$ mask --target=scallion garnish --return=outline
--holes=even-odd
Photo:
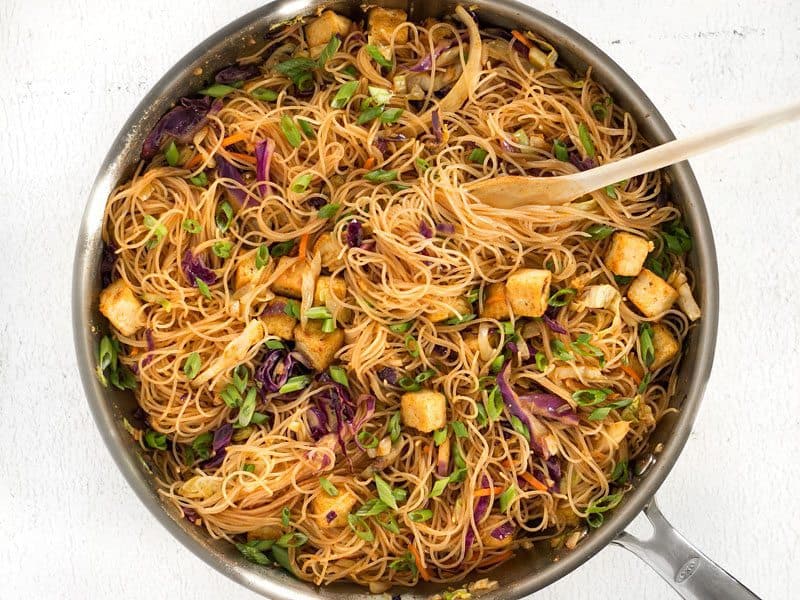
[[[338,496],[339,492],[335,485],[331,481],[325,477],[320,477],[319,482],[322,489],[326,494],[332,497]]]
[[[395,498],[392,493],[392,487],[386,482],[376,473],[373,478],[375,483],[379,498],[390,508],[397,510],[398,506]]]
[[[422,509],[413,511],[408,514],[409,518],[412,522],[424,522],[430,520],[433,516],[433,511],[429,509]]]
[[[404,322],[406,323],[401,323],[389,325],[388,328],[391,332],[398,334],[406,333],[408,331],[412,328],[413,324],[412,322]]]
[[[199,94],[209,96],[216,98],[221,98],[237,90],[233,86],[221,84],[215,84],[205,89],[199,91]]]
[[[295,244],[295,240],[290,240],[282,242],[273,245],[270,249],[270,255],[275,258],[287,255],[293,250]]]
[[[437,372],[433,369],[426,369],[415,376],[414,381],[418,383],[422,383],[433,377]]]
[[[374,534],[364,519],[352,513],[347,516],[348,524],[353,532],[360,538],[370,543],[374,541]]]
[[[524,422],[515,415],[510,416],[510,421],[514,430],[525,438],[530,442],[530,432],[528,427]]]
[[[368,54],[381,66],[390,69],[393,67],[393,62],[385,57],[377,46],[370,44],[365,47]]]
[[[240,407],[237,420],[237,424],[240,428],[245,427],[250,424],[253,415],[255,411],[257,391],[255,387],[251,387],[248,391]]]
[[[383,106],[370,106],[362,110],[357,119],[357,124],[362,125],[369,123],[378,117],[383,113]]]
[[[228,408],[238,408],[243,402],[242,392],[234,384],[229,384],[220,392],[220,396]]]
[[[569,154],[566,146],[560,140],[556,139],[553,143],[553,153],[556,158],[561,161],[565,162],[569,162]]]
[[[204,281],[199,278],[196,278],[195,281],[196,286],[202,295],[208,299],[212,299],[212,295],[208,286]]]
[[[270,350],[283,349],[285,348],[285,344],[281,340],[275,339],[269,339],[264,342],[265,346]]]
[[[488,153],[485,149],[481,148],[476,148],[472,150],[469,156],[469,161],[474,163],[483,164],[485,160],[488,155]]]
[[[308,539],[306,535],[300,532],[290,532],[281,536],[275,543],[275,545],[285,548],[299,547],[307,543]]]
[[[423,173],[430,169],[430,164],[424,159],[419,157],[415,159],[415,164],[418,169]]]
[[[305,136],[309,139],[316,139],[316,133],[313,124],[309,121],[305,119],[297,117],[297,122],[301,130]]]
[[[596,154],[595,148],[591,137],[588,128],[585,123],[580,123],[578,129],[579,137],[582,144],[586,153],[589,158],[594,158]]]
[[[278,390],[278,394],[287,394],[299,391],[305,388],[310,384],[311,380],[308,375],[300,375],[289,378],[285,384]]]
[[[332,380],[346,387],[349,387],[349,381],[345,369],[339,366],[334,365],[329,367],[329,373]]]
[[[433,439],[434,443],[437,447],[442,445],[441,444],[445,441],[447,437],[447,428],[445,427],[434,431],[433,435]]]
[[[511,486],[499,495],[499,508],[501,512],[506,512],[506,511],[511,503],[517,496],[517,490],[515,486]]]
[[[217,257],[222,258],[228,258],[230,257],[233,244],[227,241],[221,241],[215,243],[212,247],[212,251]]]
[[[464,438],[468,437],[468,431],[465,425],[460,421],[454,421],[450,424],[454,434],[458,438]]]
[[[379,440],[374,433],[365,430],[361,430],[356,437],[359,444],[365,448],[371,449],[372,448],[376,448],[379,444]]]
[[[587,515],[586,520],[588,525],[593,528],[597,528],[601,526],[604,520],[604,513],[616,507],[622,499],[622,493],[615,493],[601,498],[591,503],[586,510]]]
[[[400,117],[405,110],[401,108],[388,108],[383,111],[380,116],[380,121],[385,124],[391,124],[396,122]]]
[[[392,443],[398,440],[401,434],[401,430],[400,413],[396,412],[389,418],[387,429]]]
[[[150,232],[152,236],[148,241],[145,248],[152,249],[159,245],[167,233],[167,229],[165,225],[150,215],[145,215],[143,221],[144,225]]]
[[[439,479],[435,482],[433,487],[429,495],[431,498],[440,496],[444,491],[449,482],[449,477]]]
[[[487,415],[490,421],[496,421],[502,413],[504,408],[504,402],[498,386],[495,384],[488,394],[485,404]]]
[[[341,45],[341,41],[338,36],[333,35],[317,58],[317,66],[321,68],[327,63],[339,49]]]
[[[309,319],[318,320],[328,319],[332,318],[330,311],[327,307],[323,306],[315,306],[311,307],[305,311],[305,317]]]
[[[236,388],[240,393],[244,393],[248,383],[250,375],[248,368],[244,365],[238,365],[233,372],[233,383]]]
[[[204,187],[208,184],[208,180],[205,172],[201,171],[197,176],[194,176],[189,179],[191,183],[195,185],[200,187]]]
[[[215,223],[221,232],[225,233],[230,226],[233,218],[233,208],[227,200],[223,200],[219,204],[215,213]]]
[[[336,322],[334,318],[328,318],[323,320],[321,327],[322,333],[331,333],[336,330]]]
[[[608,225],[598,224],[594,224],[585,231],[590,235],[591,239],[599,241],[608,237],[614,232],[614,228]]]
[[[503,354],[499,354],[490,364],[490,369],[492,373],[498,373],[502,368],[505,361],[505,357]]]
[[[407,350],[411,356],[415,358],[419,356],[420,352],[418,343],[416,339],[413,335],[409,334],[404,339],[404,344]]]
[[[537,368],[540,372],[544,372],[547,368],[548,364],[548,360],[545,354],[541,352],[535,352],[535,363]]]
[[[153,449],[160,450],[166,450],[167,446],[166,442],[167,438],[166,434],[160,434],[152,430],[147,430],[144,437],[145,442],[148,447]]]
[[[398,379],[397,384],[399,386],[405,391],[417,391],[421,389],[421,385],[409,376],[405,376]]]
[[[592,338],[591,334],[583,333],[578,336],[575,341],[570,342],[570,347],[578,354],[585,356],[590,356],[600,358],[604,356],[603,351],[590,343]]]
[[[370,171],[364,175],[364,178],[369,181],[375,183],[383,183],[396,180],[398,174],[397,170],[388,170],[378,169],[376,170]]]
[[[300,304],[296,300],[290,299],[286,303],[284,309],[284,313],[296,319],[300,319]]]
[[[548,300],[548,305],[554,307],[561,307],[567,305],[571,301],[572,297],[576,294],[576,290],[573,288],[562,288],[550,296]]]
[[[299,147],[302,142],[302,137],[293,119],[287,115],[281,116],[280,125],[281,129],[285,137],[291,146],[296,148]]]
[[[262,88],[258,88],[251,91],[251,95],[256,99],[262,101],[275,101],[278,97],[278,92],[270,89]]]
[[[198,221],[190,218],[185,218],[182,223],[182,228],[186,231],[192,234],[198,233],[203,230]]]
[[[655,357],[655,353],[652,336],[653,336],[652,328],[649,323],[645,322],[640,325],[639,332],[640,349],[642,360],[645,366],[648,367],[654,362]]]
[[[551,349],[555,356],[559,359],[563,361],[570,361],[574,358],[567,348],[567,346],[560,340],[555,339],[551,341]]]
[[[464,315],[460,316],[456,316],[446,320],[445,323],[447,325],[458,325],[474,320],[478,315],[471,313]]]
[[[201,359],[198,352],[193,352],[184,360],[183,370],[188,380],[193,380],[197,375],[201,367]]]
[[[384,105],[388,103],[392,96],[392,92],[390,90],[382,88],[375,86],[368,86],[368,91],[373,101],[378,105]]]
[[[284,527],[289,527],[291,523],[291,513],[289,507],[284,507],[281,512],[281,522]]]
[[[251,463],[245,463],[242,468],[242,470],[246,472],[253,473],[255,470],[255,465]]]
[[[336,109],[344,108],[350,100],[358,88],[359,82],[356,80],[345,83],[341,86],[334,97],[331,102],[331,106]]]
[[[164,153],[165,158],[169,166],[174,167],[178,165],[180,158],[180,153],[173,139],[167,147]]]
[[[299,57],[286,60],[276,65],[275,70],[289,78],[300,91],[309,91],[313,86],[313,77],[312,72],[317,66],[316,61],[306,57]]]
[[[313,173],[306,173],[299,176],[291,183],[290,190],[294,193],[300,194],[305,192],[308,188],[313,178]]]
[[[261,244],[256,252],[255,262],[255,266],[258,271],[268,264],[270,257],[269,251],[269,247],[265,244]]]

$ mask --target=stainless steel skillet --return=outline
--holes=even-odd
[[[260,39],[271,25],[312,13],[323,5],[357,18],[362,12],[357,1],[277,0],[249,13],[220,30],[183,57],[152,89],[128,119],[103,161],[85,210],[77,244],[73,277],[73,320],[75,348],[86,396],[101,434],[125,478],[153,515],[185,546],[217,570],[266,597],[284,600],[323,598],[371,598],[362,588],[344,584],[320,588],[293,579],[281,571],[249,564],[228,544],[211,540],[160,500],[146,458],[121,425],[122,419],[136,408],[132,395],[105,390],[94,377],[95,348],[104,323],[97,310],[101,246],[100,231],[105,201],[115,185],[130,175],[137,162],[142,141],[154,124],[176,99],[204,86],[206,76],[231,63],[249,48],[248,39]],[[718,302],[717,262],[711,228],[698,185],[687,162],[669,168],[672,196],[681,206],[695,243],[690,259],[697,275],[697,294],[704,316],[690,334],[673,404],[681,410],[663,418],[651,439],[651,452],[641,460],[635,486],[601,528],[590,533],[573,551],[554,553],[547,546],[519,556],[490,575],[501,584],[485,598],[518,598],[539,590],[576,569],[608,544],[620,544],[644,560],[685,598],[702,599],[716,598],[737,599],[756,598],[752,593],[685,540],[662,516],[653,498],[687,441],[712,365],[717,330]],[[591,64],[594,76],[637,121],[644,136],[656,145],[674,138],[668,126],[644,93],[611,59],[582,36],[541,12],[512,0],[476,0],[468,5],[476,11],[483,25],[533,30],[554,43],[563,61],[580,73]],[[380,4],[404,9],[414,20],[451,13],[455,5],[451,0],[386,1]],[[640,511],[644,511],[655,528],[651,539],[640,540],[623,530]],[[411,591],[395,590],[406,598],[424,598],[444,588],[426,584]],[[202,67],[203,77],[193,74]]]

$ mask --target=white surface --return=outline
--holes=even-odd
[[[104,153],[137,101],[176,59],[221,26],[260,3],[256,1],[180,0],[139,2],[2,0],[0,4],[0,176],[0,250],[0,391],[0,599],[41,598],[257,598],[209,568],[173,540],[142,507],[116,469],[91,420],[76,373],[71,335],[69,289],[74,243],[83,204]],[[765,598],[794,598],[800,585],[800,526],[797,519],[800,373],[800,210],[797,196],[798,124],[692,161],[709,206],[719,253],[722,303],[716,365],[687,449],[659,494],[662,510],[687,537]],[[648,93],[678,135],[797,98],[800,73],[800,5],[794,2],[596,1],[547,0],[536,5],[580,31],[619,62]],[[676,597],[658,577],[625,551],[610,547],[576,572],[536,596],[543,599],[648,598],[670,600]]]

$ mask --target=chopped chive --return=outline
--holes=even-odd
[[[408,331],[412,328],[413,324],[412,322],[404,322],[406,323],[401,323],[389,325],[388,328],[391,332],[398,334],[406,333]]]
[[[375,448],[379,445],[379,439],[372,433],[365,430],[361,430],[356,437],[360,445],[368,449]]]
[[[483,164],[485,160],[488,155],[488,152],[482,148],[476,148],[472,150],[469,156],[469,161],[474,163]]]
[[[291,523],[291,513],[289,507],[284,507],[281,512],[281,519],[283,527],[289,527]]]
[[[400,438],[401,432],[400,413],[396,412],[390,417],[387,428],[392,443],[396,442]]]
[[[554,307],[561,307],[569,304],[572,298],[577,292],[577,290],[573,288],[563,288],[552,294],[548,300],[548,305]]]
[[[586,232],[590,235],[591,239],[599,241],[608,237],[614,232],[614,228],[608,225],[596,224],[589,227]]]
[[[278,92],[270,89],[262,88],[258,88],[251,91],[251,95],[256,99],[262,101],[268,101],[268,102],[276,100],[278,97]]]
[[[152,430],[148,430],[145,434],[144,438],[147,446],[153,449],[160,450],[166,450],[167,446],[166,442],[167,438],[166,434],[160,434]]]
[[[373,101],[378,105],[384,105],[388,103],[392,96],[392,92],[390,90],[382,88],[375,86],[368,86],[368,91]]]
[[[303,193],[307,190],[313,178],[313,173],[305,173],[305,174],[298,176],[292,183],[290,187],[291,192],[299,194]]]
[[[299,391],[307,387],[310,383],[310,377],[306,375],[300,375],[289,378],[285,384],[278,390],[278,394],[287,394]]]
[[[429,509],[421,509],[409,513],[409,519],[413,522],[424,522],[430,520],[433,516],[433,511]]]
[[[594,158],[596,154],[595,148],[593,143],[588,129],[585,123],[580,123],[578,130],[580,140],[584,148],[586,153],[589,158]]]
[[[183,366],[183,370],[188,380],[193,380],[197,375],[201,367],[201,359],[198,352],[192,352],[186,359]]]
[[[339,492],[335,485],[328,479],[324,477],[320,477],[319,481],[321,487],[326,494],[332,497],[338,496]]]
[[[553,153],[556,158],[561,161],[565,162],[569,162],[569,154],[566,146],[561,141],[556,139],[553,143]]]
[[[386,482],[376,473],[373,478],[375,483],[379,498],[389,507],[395,510],[398,509],[397,501],[393,495],[391,486]]]
[[[544,372],[547,368],[548,364],[548,360],[545,354],[541,352],[536,352],[535,357],[535,361],[537,368],[540,372]]]
[[[505,357],[503,354],[499,354],[490,364],[490,369],[492,373],[498,373],[502,368],[505,361]]]
[[[299,147],[302,142],[302,138],[300,133],[292,118],[285,114],[280,121],[280,126],[283,133],[289,143],[292,147]]]
[[[347,105],[359,86],[359,81],[355,80],[346,83],[341,86],[334,97],[331,102],[331,106],[336,109],[340,109]]]
[[[251,463],[247,463],[243,465],[242,470],[246,472],[253,473],[255,470],[255,465]]]
[[[146,246],[149,250],[159,245],[167,233],[167,229],[165,225],[150,215],[145,215],[143,221],[146,228],[152,233],[152,237],[147,242]]]
[[[178,165],[180,158],[180,154],[173,139],[169,144],[164,153],[166,161],[170,166],[174,167]]]
[[[393,62],[385,57],[377,46],[370,44],[365,47],[365,48],[370,57],[374,59],[380,66],[390,69],[393,67]]]
[[[405,376],[398,379],[397,383],[403,390],[408,391],[417,391],[421,389],[421,385],[409,376]]]
[[[613,393],[611,389],[605,388],[599,389],[586,389],[575,391],[572,395],[573,400],[580,406],[592,406],[600,403],[606,400],[607,397]]]
[[[391,124],[396,122],[400,117],[405,110],[401,108],[388,108],[383,111],[380,116],[380,121],[385,124]]]
[[[220,392],[220,396],[228,408],[237,408],[242,404],[243,398],[240,392],[235,385],[229,384]]]
[[[297,117],[297,121],[303,134],[309,139],[316,139],[316,133],[313,124],[309,121],[305,119]]]
[[[465,425],[460,421],[454,421],[450,424],[453,431],[457,438],[464,438],[468,437],[468,431]]]
[[[506,490],[499,496],[499,507],[501,512],[505,512],[511,503],[517,496],[517,490],[515,486],[511,486]]]
[[[419,356],[420,352],[418,343],[416,339],[413,335],[409,334],[404,338],[404,344],[410,355],[415,358]]]
[[[570,361],[574,359],[573,355],[569,351],[564,343],[560,340],[555,339],[551,341],[551,349],[557,358],[563,361]]]
[[[447,325],[458,325],[474,320],[478,315],[471,313],[464,315],[460,316],[456,316],[446,320],[445,323]]]
[[[335,216],[340,208],[340,204],[332,204],[330,203],[325,205],[318,210],[318,215],[320,218],[327,219]]]
[[[447,436],[447,428],[445,427],[434,431],[433,436],[433,440],[436,446],[440,446],[446,440]]]
[[[293,250],[295,244],[295,240],[290,240],[282,242],[273,245],[270,249],[270,255],[275,258],[287,255]]]
[[[352,78],[357,78],[358,76],[358,71],[354,65],[347,65],[347,66],[343,68],[341,72],[347,75]]]
[[[431,498],[440,496],[443,492],[449,482],[449,478],[443,478],[437,480],[434,485],[429,495]]]
[[[209,288],[207,284],[199,278],[196,278],[195,281],[196,286],[202,295],[208,299],[213,299]]]
[[[212,251],[217,257],[222,258],[228,258],[231,256],[231,252],[233,245],[231,242],[224,241],[220,241],[215,243],[212,247]]]
[[[329,373],[332,379],[336,382],[346,387],[349,387],[349,381],[345,369],[339,366],[333,365],[329,367]]]
[[[369,123],[378,117],[383,113],[383,108],[380,106],[372,106],[363,110],[359,115],[357,119],[357,125],[363,125]]]
[[[347,516],[348,524],[352,531],[360,538],[370,543],[374,541],[374,534],[364,519],[351,513]]]
[[[430,165],[425,159],[421,158],[416,158],[415,160],[415,164],[418,169],[423,173],[430,169]]]
[[[520,419],[515,415],[510,416],[510,421],[514,430],[525,438],[530,442],[530,432],[528,426]]]
[[[433,369],[427,369],[415,376],[414,381],[417,383],[422,383],[433,377],[437,372]]]
[[[186,231],[192,234],[198,233],[203,230],[198,221],[190,218],[185,218],[182,223],[182,228]]]
[[[215,84],[203,90],[199,91],[199,94],[209,96],[216,98],[222,98],[227,95],[237,90],[235,88],[229,85],[219,84]]]
[[[485,404],[487,415],[490,421],[496,421],[502,413],[504,408],[504,402],[498,386],[496,384],[488,394]]]
[[[258,249],[256,253],[255,264],[256,269],[259,270],[268,264],[270,257],[269,251],[269,247],[265,244],[261,244]]]
[[[308,540],[307,536],[300,532],[290,532],[281,536],[275,543],[275,545],[285,548],[299,547],[304,545]]]
[[[655,353],[652,336],[653,336],[652,328],[650,324],[645,322],[641,324],[639,331],[639,335],[640,349],[643,362],[647,368],[651,366],[655,359]]]
[[[245,427],[250,424],[253,415],[255,411],[257,391],[255,387],[251,387],[248,391],[240,408],[237,420],[237,423],[240,428]]]
[[[383,183],[393,181],[397,179],[397,170],[386,170],[379,169],[368,172],[364,176],[364,178],[369,181],[375,183]]]
[[[201,171],[197,176],[194,176],[189,179],[191,183],[195,185],[200,187],[204,187],[208,184],[208,180],[205,172]]]
[[[296,319],[300,319],[300,304],[295,300],[291,299],[286,302],[284,309],[284,313]]]
[[[341,40],[334,34],[328,42],[317,59],[317,65],[321,68],[334,56],[341,46]]]
[[[222,233],[225,233],[230,226],[233,218],[233,209],[231,205],[227,200],[222,200],[218,206],[215,215],[215,223]]]
[[[281,340],[275,339],[270,339],[265,341],[265,345],[269,350],[284,349],[285,345]]]

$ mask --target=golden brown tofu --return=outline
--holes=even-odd
[[[274,540],[280,538],[283,533],[283,529],[276,525],[265,525],[251,531],[247,532],[247,541],[258,540]]]
[[[462,317],[471,313],[472,307],[468,300],[463,297],[444,297],[446,298],[437,299],[440,306],[428,310],[425,314],[430,321],[434,323],[442,322],[455,317]]]
[[[239,261],[235,273],[235,289],[238,290],[249,284],[258,277],[259,271],[256,267],[256,257],[255,253],[254,253]]]
[[[306,39],[309,48],[322,45],[327,44],[334,35],[338,35],[343,38],[349,33],[351,26],[350,20],[330,10],[322,11],[320,16],[304,26]]]
[[[404,425],[413,427],[422,432],[428,433],[445,426],[447,422],[446,417],[446,400],[443,394],[429,390],[422,390],[414,392],[407,392],[401,396],[401,416]]]
[[[622,421],[618,421],[611,423],[605,427],[607,433],[611,438],[617,447],[624,439],[630,430],[630,421]]]
[[[292,297],[298,299],[302,297],[302,282],[303,274],[308,268],[306,261],[298,259],[294,257],[281,257],[276,268],[278,270],[288,263],[294,263],[276,278],[271,287],[272,291],[276,294]]]
[[[353,508],[358,501],[357,496],[341,485],[337,486],[339,493],[335,496],[330,496],[322,490],[313,498],[311,505],[311,511],[313,517],[321,528],[334,527],[342,527],[348,524],[347,518]]]
[[[480,316],[484,318],[490,318],[500,320],[506,320],[510,318],[511,312],[507,297],[505,284],[501,282],[497,283],[493,283],[488,286],[484,300],[483,309]]]
[[[639,236],[626,232],[618,232],[613,235],[605,256],[605,262],[607,266],[614,274],[622,276],[634,276],[638,275],[649,252],[653,250],[654,246],[652,242]]]
[[[627,297],[645,316],[653,317],[662,313],[671,308],[678,297],[678,292],[665,281],[647,269],[643,269],[631,283],[627,292]]]
[[[297,320],[293,317],[287,314],[284,309],[287,304],[293,300],[284,297],[276,296],[273,300],[267,303],[261,317],[262,322],[266,333],[270,335],[276,336],[284,340],[290,340],[294,339],[294,329],[297,324]]]
[[[537,269],[520,269],[509,276],[506,282],[506,294],[511,306],[511,310],[516,317],[539,317],[543,315],[547,307],[552,275],[549,270]]]
[[[99,302],[99,310],[119,332],[126,336],[131,336],[144,325],[144,319],[140,312],[142,305],[141,301],[137,298],[132,289],[123,279],[118,279],[103,290],[100,295]]]
[[[399,9],[391,9],[379,7],[372,7],[368,13],[368,34],[372,38],[372,43],[387,45],[390,43],[393,33],[396,28],[407,20],[407,13]],[[408,36],[409,28],[405,27],[398,31],[395,40],[395,44],[405,44],[408,40]]]
[[[323,371],[331,365],[337,351],[344,345],[344,332],[342,328],[338,328],[330,333],[322,333],[322,321],[310,319],[304,329],[299,323],[294,330],[295,348],[307,358],[316,372]]]
[[[344,261],[338,258],[338,246],[336,241],[333,236],[333,232],[327,232],[320,235],[315,242],[312,248],[312,254],[320,253],[321,261],[322,266],[332,272],[337,270],[344,265]]]
[[[659,323],[652,324],[652,339],[654,350],[654,360],[651,366],[652,371],[657,370],[673,360],[680,350],[680,345],[668,327]]]
[[[500,539],[492,535],[492,532],[500,526],[509,520],[501,515],[490,515],[487,519],[481,526],[481,532],[480,536],[484,546],[488,548],[496,549],[505,547],[511,544],[514,540],[515,531],[512,531]]]

